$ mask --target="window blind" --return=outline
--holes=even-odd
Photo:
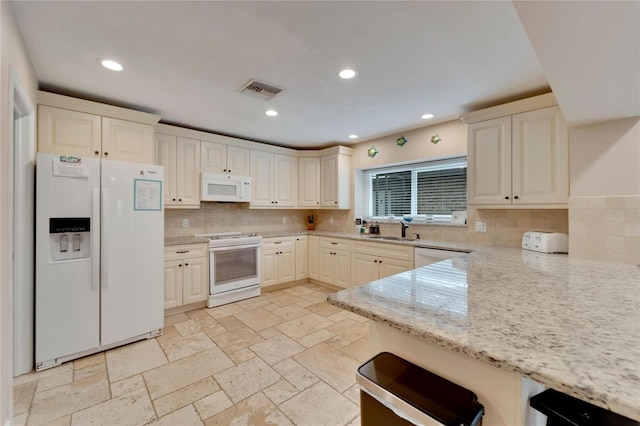
[[[409,164],[391,167],[365,170],[363,174],[363,192],[367,209],[367,216],[380,218],[399,217],[410,215],[425,218],[450,218],[452,211],[466,210],[466,157],[457,157],[447,159]]]

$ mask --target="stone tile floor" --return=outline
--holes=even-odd
[[[355,380],[355,369],[369,357],[367,319],[328,304],[325,296],[334,291],[315,284],[304,284],[286,289],[265,293],[258,297],[211,309],[204,308],[167,317],[163,335],[158,338],[139,342],[73,361],[43,372],[25,374],[14,379],[14,425],[181,425],[359,425],[359,396]]]

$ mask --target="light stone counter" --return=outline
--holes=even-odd
[[[199,237],[191,236],[187,236],[183,237],[169,237],[164,239],[164,243],[165,247],[168,246],[178,245],[199,244],[208,244],[208,239]]]
[[[638,266],[570,259],[565,255],[542,254],[511,248],[481,248],[464,257],[444,261],[329,295],[330,303],[363,316],[444,349],[533,380],[555,389],[634,419],[640,421],[640,270]]]

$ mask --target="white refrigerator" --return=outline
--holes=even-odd
[[[36,182],[36,224],[35,359],[37,371],[49,368],[66,361],[121,345],[161,334],[163,326],[163,254],[164,218],[162,200],[163,170],[161,166],[38,153],[37,157]]]

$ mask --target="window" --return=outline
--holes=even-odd
[[[365,204],[367,208],[367,216],[378,219],[399,219],[404,216],[413,216],[416,220],[450,222],[452,211],[467,210],[466,157],[458,157],[449,159],[418,163],[390,168],[365,170],[363,174],[364,178],[364,186]]]

